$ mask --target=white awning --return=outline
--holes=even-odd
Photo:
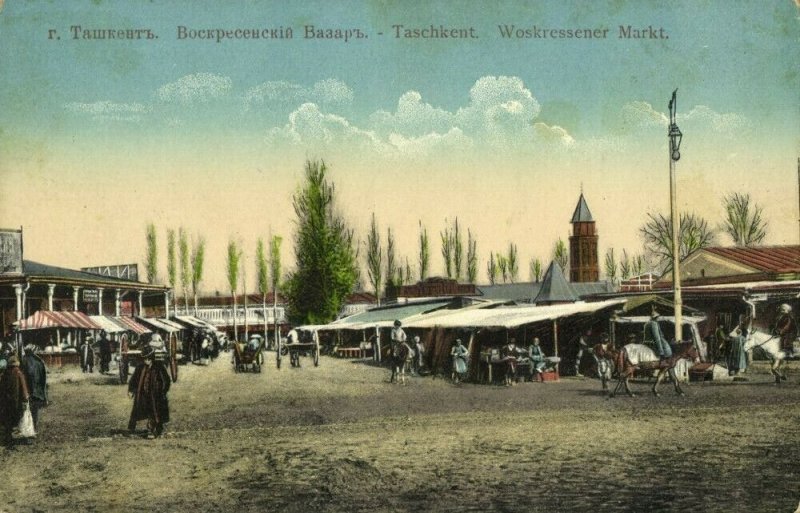
[[[127,329],[125,329],[108,317],[103,315],[88,316],[105,331],[108,333],[121,333],[127,331]]]

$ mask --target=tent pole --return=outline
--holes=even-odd
[[[554,352],[554,356],[558,356],[559,351],[558,350],[558,325],[556,320],[554,320],[553,322],[553,326]],[[559,366],[558,362],[555,366],[557,374],[559,371]]]

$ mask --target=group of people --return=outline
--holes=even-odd
[[[531,381],[543,381],[542,374],[546,371],[548,366],[552,361],[547,359],[538,337],[533,337],[530,345],[526,348],[521,348],[517,346],[515,338],[510,338],[505,346],[500,349],[500,361],[505,364],[504,382],[505,386],[511,386],[522,377]],[[519,375],[519,368],[526,369],[526,373],[523,377]]]
[[[112,357],[112,344],[106,332],[102,330],[97,341],[90,335],[86,335],[78,349],[82,371],[85,373],[93,373],[96,359],[95,352],[95,347],[98,351],[99,355],[100,373],[108,373],[110,369],[110,364]]]
[[[0,422],[2,426],[3,444],[8,449],[14,449],[13,433],[28,411],[32,419],[33,431],[33,437],[38,430],[40,409],[48,404],[47,383],[47,372],[45,364],[36,353],[36,347],[28,344],[20,353],[12,346],[5,346],[0,354]],[[31,443],[32,436],[27,436],[24,443]]]
[[[402,327],[402,322],[395,319],[391,333],[391,341],[389,351],[391,371],[389,382],[404,385],[408,385],[408,374],[412,374],[421,375],[424,364],[424,358],[425,348],[419,336],[414,336],[411,342]]]

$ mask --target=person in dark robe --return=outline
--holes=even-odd
[[[103,330],[100,334],[100,339],[98,343],[99,350],[100,354],[100,372],[105,373],[109,372],[110,365],[111,359],[111,342],[108,338],[107,333]]]
[[[745,349],[745,343],[747,338],[748,332],[747,328],[740,328],[742,327],[736,329],[736,334],[730,337],[729,340],[730,348],[728,356],[728,367],[729,375],[732,376],[745,371],[747,367],[747,361]]]
[[[0,424],[2,424],[4,446],[9,449],[13,448],[12,431],[18,425],[29,400],[29,393],[25,377],[20,367],[20,361],[16,355],[12,354],[7,361],[7,367],[0,377]]]
[[[39,413],[39,409],[48,405],[47,383],[47,372],[45,363],[35,352],[37,348],[35,345],[29,345],[24,348],[24,355],[22,360],[21,367],[26,378],[30,397],[29,404],[35,431],[39,431],[38,423]]]
[[[84,373],[93,373],[93,369],[95,357],[92,345],[92,338],[88,335],[79,347],[79,351],[81,367]]]
[[[155,359],[155,351],[147,346],[143,351],[142,356],[144,361],[137,366],[130,380],[128,394],[134,401],[129,421],[128,428],[130,432],[135,431],[137,421],[148,420],[148,438],[160,437],[163,433],[165,424],[169,422],[169,408],[167,395],[171,382],[167,369],[162,362]]]
[[[516,376],[517,362],[519,354],[516,345],[516,341],[514,338],[510,338],[507,344],[501,348],[500,353],[501,360],[505,365],[505,373],[504,382],[505,386],[512,386],[516,380]]]

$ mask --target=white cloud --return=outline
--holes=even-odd
[[[334,149],[341,144],[344,150],[358,149],[385,152],[389,150],[388,146],[377,138],[374,133],[360,129],[352,125],[343,117],[322,112],[316,104],[310,103],[305,103],[289,115],[289,123],[282,127],[277,127],[268,131],[267,141],[271,143],[287,142],[316,151],[324,149]]]
[[[197,73],[182,77],[174,82],[163,85],[156,92],[157,97],[164,102],[177,102],[183,104],[189,104],[197,102],[206,102],[228,95],[232,87],[232,81],[229,77],[208,73]]]
[[[448,132],[441,134],[433,132],[419,137],[414,137],[410,138],[396,133],[389,134],[389,142],[398,154],[411,157],[427,157],[443,151],[449,154],[453,151],[464,151],[472,148],[474,144],[473,140],[465,135],[459,128],[451,128]]]
[[[534,123],[534,129],[537,136],[546,141],[553,142],[557,142],[564,146],[571,146],[575,143],[575,139],[562,127],[555,125],[548,125],[542,122]]]
[[[698,105],[693,108],[684,116],[679,116],[679,120],[684,119],[690,122],[696,121],[708,123],[714,131],[728,134],[748,127],[749,123],[746,117],[735,113],[719,113],[714,111],[708,107],[703,105]]]
[[[251,88],[244,95],[245,104],[249,107],[271,103],[294,103],[339,104],[348,104],[352,102],[354,94],[351,88],[345,83],[337,79],[326,79],[317,82],[310,88],[286,81],[268,81]]]
[[[685,122],[689,124],[708,125],[714,132],[727,134],[749,127],[749,122],[746,117],[736,113],[719,113],[707,106],[697,105],[684,114],[678,113],[677,120],[678,124]],[[670,123],[667,114],[655,110],[649,103],[641,101],[634,101],[622,106],[623,120],[628,126],[655,127],[665,127]]]
[[[108,120],[131,121],[133,122],[140,121],[143,115],[150,112],[150,107],[137,103],[116,103],[109,101],[99,101],[91,103],[80,103],[74,102],[66,104],[65,108],[69,111],[74,113],[91,115],[94,119],[101,120]]]
[[[622,106],[623,121],[630,126],[646,126],[650,127],[657,126],[667,126],[669,122],[668,117],[663,113],[656,111],[650,103],[642,101],[633,101]]]

